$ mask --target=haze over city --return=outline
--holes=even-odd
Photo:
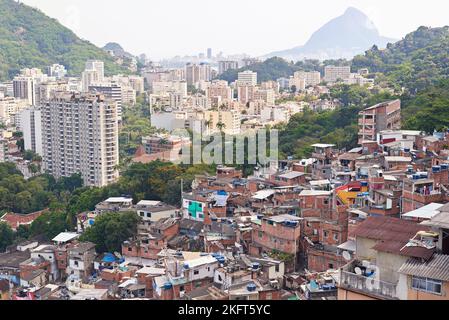
[[[219,5],[216,1],[198,0],[192,2],[180,0],[149,1],[133,0],[100,0],[96,1],[78,0],[61,0],[57,1],[39,0],[23,0],[24,3],[38,8],[51,17],[55,18],[83,38],[101,47],[109,42],[118,42],[128,51],[134,54],[146,53],[151,59],[169,58],[178,55],[195,55],[209,47],[214,49],[214,54],[222,51],[227,54],[246,53],[255,56],[260,56],[273,51],[286,49],[304,44],[314,31],[333,18],[342,14],[350,6],[360,9],[372,20],[383,36],[399,39],[422,25],[436,27],[448,24],[447,14],[449,5],[446,1],[432,0],[427,1],[349,0],[325,1],[327,0],[305,1],[282,0],[274,2],[266,0],[229,0]],[[398,16],[403,18],[398,23]]]

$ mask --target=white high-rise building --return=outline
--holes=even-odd
[[[20,99],[26,100],[30,106],[35,105],[36,101],[36,81],[33,77],[29,76],[18,76],[13,79],[13,87],[14,97]]]
[[[245,85],[256,86],[257,84],[257,72],[249,71],[251,70],[245,70],[247,71],[239,72],[238,75],[238,80],[237,80],[239,85]]]
[[[42,156],[43,156],[42,135],[42,130],[41,123],[42,125],[41,116],[41,110],[37,107],[33,107],[22,110],[20,113],[20,128],[23,133],[24,145],[25,150],[30,150]]]
[[[117,106],[115,101],[108,99],[103,95],[90,93],[86,94],[63,92],[56,92],[50,99],[41,105],[42,119],[43,159],[44,169],[57,178],[70,176],[76,173],[80,173],[86,186],[104,186],[114,182],[118,179],[118,172],[116,167],[119,163]]]
[[[104,97],[110,98],[116,102],[117,102],[117,115],[119,122],[122,118],[122,102],[123,104],[122,95],[122,87],[119,85],[115,83],[100,83],[98,84],[94,84],[90,86],[88,91],[94,93],[100,93],[104,95],[106,96]]]
[[[93,70],[97,71],[98,75],[98,79],[100,82],[104,81],[104,62],[99,60],[88,60],[85,65],[85,70]]]
[[[332,66],[326,66],[325,69],[325,73],[324,80],[327,82],[336,82],[339,80],[345,80],[349,79],[351,74],[351,70],[350,66],[334,66],[330,65]]]
[[[48,73],[47,71],[48,76],[53,77],[54,77],[57,79],[62,79],[66,76],[67,72],[65,66],[58,64],[54,64],[48,67]]]
[[[227,71],[228,70],[234,69],[238,69],[238,62],[236,61],[220,61],[218,62],[219,74],[221,74]]]
[[[82,92],[87,92],[89,91],[89,87],[93,85],[93,84],[97,84],[101,82],[100,79],[98,72],[95,70],[84,70],[86,71],[82,72],[81,79],[81,88]]]
[[[294,73],[294,78],[300,79],[305,81],[305,86],[315,86],[320,84],[321,80],[321,76],[320,72],[316,71],[310,72],[299,71]]]

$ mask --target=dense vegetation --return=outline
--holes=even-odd
[[[430,134],[435,130],[440,131],[449,129],[449,80],[447,79],[441,81],[435,85],[429,87],[421,91],[416,96],[410,96],[404,95],[402,99],[405,106],[403,113],[404,122],[403,125],[404,129],[417,130],[421,130]]]
[[[28,213],[38,211],[48,207],[50,203],[62,200],[66,194],[72,191],[76,188],[82,186],[82,179],[78,174],[68,178],[63,178],[57,181],[51,175],[43,175],[32,178],[26,181],[21,173],[16,168],[14,163],[0,163],[0,211],[10,211],[18,213]]]
[[[363,55],[357,56],[353,59],[352,65],[354,70],[363,67],[367,67],[372,72],[386,75],[386,79],[390,85],[398,85],[407,89],[414,94],[421,90],[426,89],[428,86],[437,84],[441,80],[447,78],[449,71],[449,27],[437,28],[420,27],[418,30],[407,35],[404,39],[393,44],[389,44],[386,50],[380,50],[375,46]]]
[[[342,102],[343,107],[334,111],[327,111],[318,113],[308,112],[294,116],[288,125],[283,126],[280,136],[281,154],[285,156],[301,157],[309,156],[311,151],[310,144],[319,142],[336,144],[340,148],[350,148],[357,145],[357,115],[359,111],[368,106],[391,99],[400,98],[402,103],[403,129],[421,130],[430,134],[435,130],[441,130],[449,128],[449,83],[447,79],[449,74],[449,27],[431,29],[421,26],[417,31],[413,32],[397,43],[388,45],[388,49],[380,50],[375,46],[363,55],[355,57],[352,62],[353,71],[366,67],[377,76],[377,83],[384,87],[393,87],[398,94],[394,96],[384,91],[372,91],[356,86],[339,85],[331,89],[330,98],[337,98]],[[299,64],[306,64],[308,70],[319,70],[319,64],[310,60]]]
[[[122,162],[126,163],[129,158],[134,155],[138,148],[142,143],[142,137],[150,135],[156,132],[158,130],[151,126],[149,106],[145,105],[142,97],[139,97],[136,105],[123,107],[122,126],[119,137],[120,155]]]
[[[306,109],[304,113],[294,115],[288,124],[279,126],[280,132],[280,147],[281,157],[293,157],[297,159],[309,156],[312,151],[311,144],[318,143],[331,143],[342,149],[344,148],[349,149],[357,146],[357,134],[358,128],[357,124],[358,112],[370,105],[380,102],[394,98],[388,92],[372,92],[365,88],[357,85],[339,85],[332,88],[330,96],[338,99],[342,102],[343,106],[335,110],[331,110],[320,112],[314,112]]]
[[[123,213],[107,213],[102,215],[96,220],[94,225],[86,230],[80,238],[81,241],[89,241],[96,244],[96,253],[113,252],[121,252],[121,246],[122,242],[132,237],[137,231],[137,225],[140,219],[140,218],[135,212],[127,212]]]
[[[81,177],[77,175],[57,180],[48,175],[43,175],[27,180],[15,169],[13,163],[0,163],[0,212],[11,212],[29,213],[33,211],[48,208],[46,212],[34,221],[30,227],[21,226],[13,239],[9,237],[11,229],[7,226],[1,226],[0,233],[0,239],[4,239],[4,246],[11,244],[14,240],[18,241],[39,235],[47,239],[51,239],[59,233],[68,230],[74,230],[76,223],[76,214],[95,209],[95,205],[109,197],[128,195],[133,197],[135,202],[145,199],[160,200],[173,205],[180,205],[181,197],[181,182],[183,182],[183,190],[189,193],[195,175],[207,173],[212,174],[215,170],[214,166],[200,165],[191,166],[174,164],[165,162],[156,161],[148,164],[133,164],[126,169],[117,183],[102,188],[92,187],[83,187]]]
[[[57,20],[48,17],[40,11],[13,0],[0,0],[0,80],[8,79],[15,75],[21,69],[27,67],[36,67],[44,69],[45,67],[55,63],[63,64],[71,75],[79,75],[84,68],[85,61],[89,59],[99,59],[105,61],[105,70],[107,74],[124,73],[128,70],[117,65],[108,53],[85,40],[81,40],[70,30],[61,25]]]

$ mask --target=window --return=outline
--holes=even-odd
[[[262,231],[258,231],[258,237],[261,238],[263,237],[263,235]]]
[[[128,247],[128,252],[132,251],[132,247]]]
[[[275,267],[275,271],[277,274],[280,270],[280,268],[279,264],[276,264]]]
[[[198,275],[199,274],[199,270],[194,270],[194,275]]]
[[[329,200],[328,199],[324,199],[323,201],[324,205],[328,205],[329,204]]]
[[[339,236],[338,233],[334,233],[333,236],[334,241],[338,241]]]
[[[331,263],[327,266],[329,266],[329,269],[334,269],[334,265]]]
[[[441,294],[442,285],[442,281],[426,278],[422,278],[413,276],[412,279],[412,288],[419,291],[422,291],[434,294]]]
[[[325,239],[326,238],[328,237],[328,232],[326,231],[325,230],[323,234]]]

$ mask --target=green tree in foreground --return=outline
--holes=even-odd
[[[96,250],[98,253],[111,252],[121,252],[121,243],[136,234],[137,230],[137,225],[140,219],[138,215],[134,212],[127,212],[123,213],[106,213],[97,218],[93,226],[87,229],[80,239],[82,241],[89,241],[96,244]]]
[[[13,243],[14,237],[14,232],[8,224],[1,222],[0,223],[0,252],[4,252],[6,248],[7,247]]]

